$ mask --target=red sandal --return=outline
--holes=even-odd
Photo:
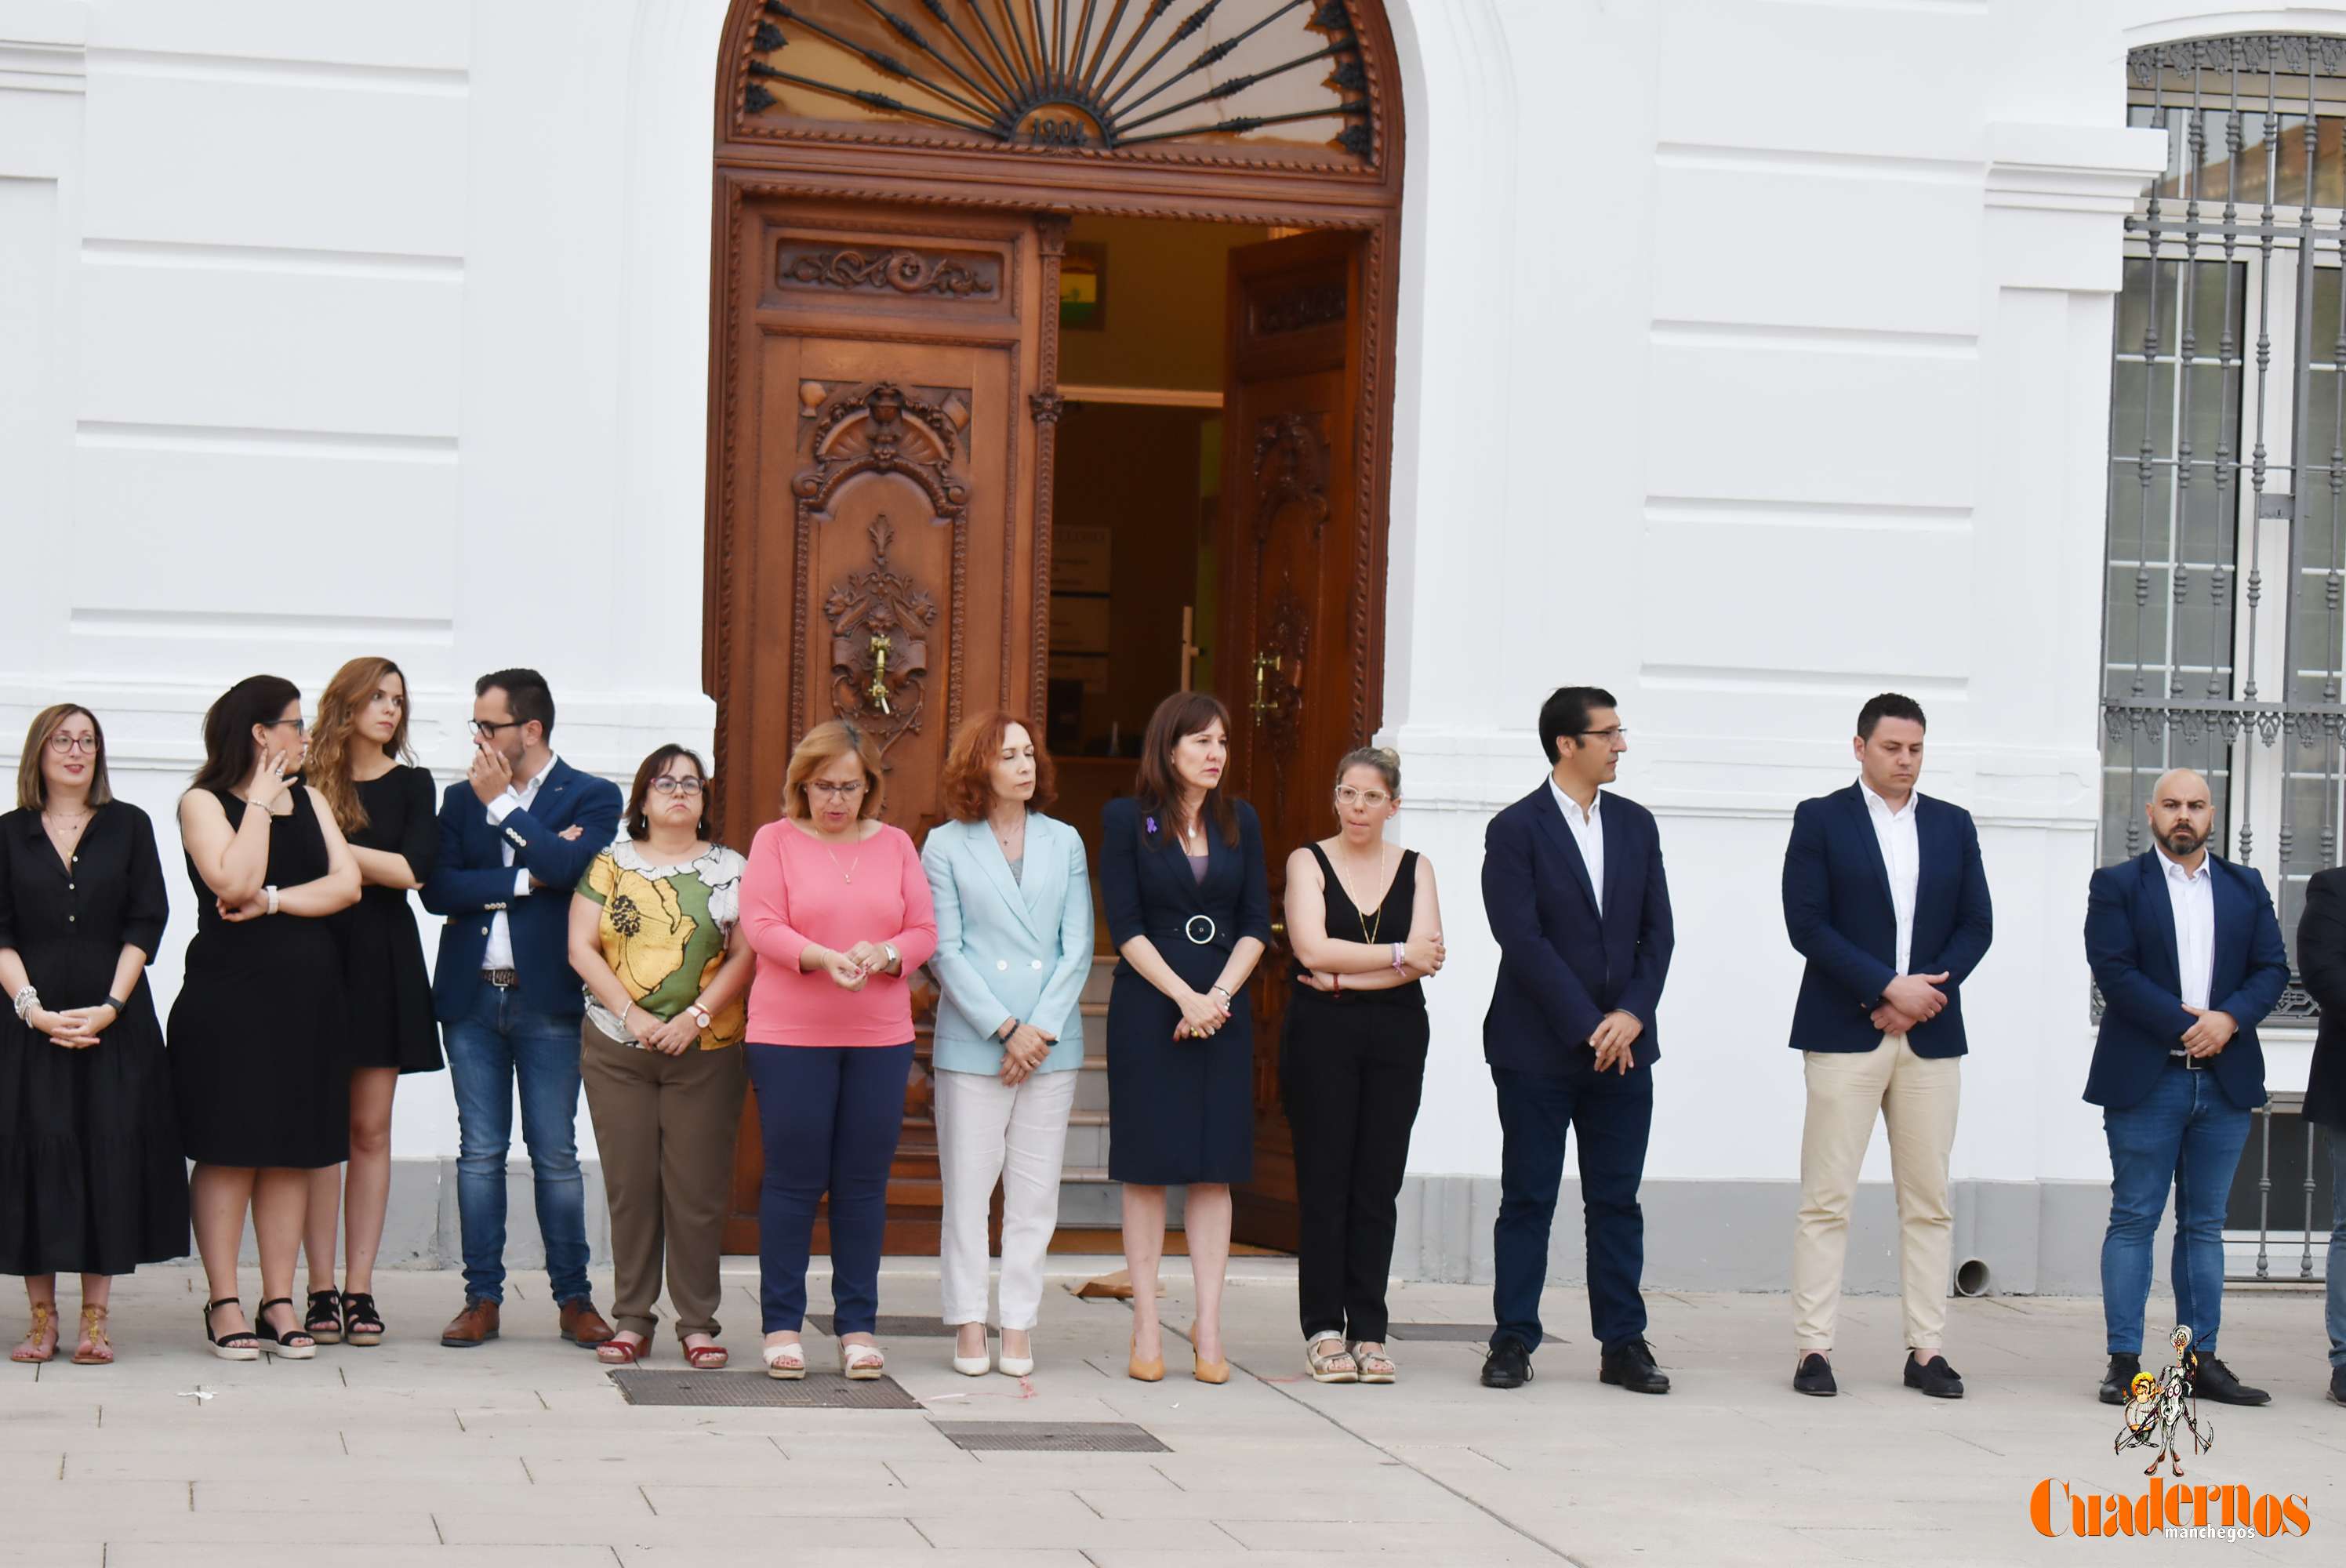
[[[652,1350],[652,1343],[648,1336],[633,1343],[616,1336],[594,1347],[598,1360],[607,1365],[623,1367],[635,1364],[648,1358]]]
[[[712,1344],[699,1347],[688,1346],[684,1348],[685,1359],[694,1370],[712,1370],[724,1369],[729,1361],[729,1352],[724,1346]]]

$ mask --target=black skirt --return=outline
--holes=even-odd
[[[1229,1023],[1210,1038],[1174,1040],[1171,1035],[1181,1016],[1178,1007],[1128,965],[1120,962],[1113,976],[1107,1023],[1110,1110],[1109,1176],[1114,1180],[1148,1186],[1243,1183],[1251,1179],[1253,1138],[1253,1048],[1250,1011],[1243,990]],[[1201,991],[1212,983],[1229,954],[1219,946],[1195,946],[1176,940],[1157,942],[1159,952],[1186,982]]]

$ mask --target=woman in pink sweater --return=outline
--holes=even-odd
[[[764,1359],[773,1378],[802,1378],[807,1271],[816,1206],[829,1191],[834,1324],[844,1374],[857,1380],[881,1377],[885,1361],[873,1339],[888,1175],[897,1145],[914,1040],[907,976],[933,954],[937,938],[931,895],[918,852],[906,833],[880,820],[882,784],[878,749],[850,723],[831,720],[810,730],[790,759],[781,819],[755,834],[741,890],[740,929],[757,957],[749,1005],[747,1063],[756,1094],[765,1154],[760,1207]]]

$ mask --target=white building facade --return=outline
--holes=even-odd
[[[1448,1278],[1486,1274],[1499,1143],[1479,1023],[1497,959],[1475,893],[1483,823],[1540,779],[1531,721],[1545,691],[1567,680],[1610,687],[1634,736],[1617,787],[1659,817],[1678,918],[1645,1192],[1649,1284],[1780,1289],[1796,1201],[1802,1079],[1786,1034],[1800,964],[1783,935],[1777,883],[1793,804],[1847,783],[1853,715],[1878,690],[1913,696],[1932,718],[1924,789],[1975,814],[1996,904],[1995,945],[1969,988],[1955,1256],[1986,1290],[2092,1289],[2109,1176],[2097,1111],[2079,1100],[2094,1032],[2080,932],[2087,876],[2105,855],[2105,675],[2115,311],[2144,189],[2168,163],[2168,133],[2129,124],[2129,50],[2230,33],[2346,34],[2346,7],[2122,0],[1389,0],[1407,129],[1382,709],[1408,784],[1397,833],[1441,868],[1452,962],[1432,989],[1435,1030],[1395,1272]],[[702,686],[702,545],[709,447],[711,142],[724,0],[588,0],[556,12],[495,0],[425,0],[365,11],[280,0],[0,0],[0,512],[9,585],[0,631],[0,746],[49,701],[86,701],[107,721],[117,785],[164,830],[175,920],[153,981],[168,999],[195,911],[168,829],[207,703],[234,679],[266,667],[315,693],[345,657],[386,653],[411,672],[423,760],[454,778],[475,674],[529,663],[551,678],[566,759],[622,780],[654,744],[709,741],[715,716]],[[434,1257],[455,1117],[444,1078],[402,1084],[392,1250]],[[1853,1284],[1894,1279],[1886,1156],[1877,1136],[1851,1253]],[[2302,1088],[2310,1032],[2269,1033],[2271,1087]],[[1576,1278],[1579,1226],[1559,1218],[1556,1275]]]

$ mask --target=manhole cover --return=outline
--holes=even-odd
[[[873,1332],[881,1340],[894,1338],[951,1338],[954,1331],[939,1319],[911,1316],[881,1316],[876,1319]],[[807,1313],[804,1319],[827,1336],[836,1338],[833,1314]]]
[[[1139,1425],[1119,1422],[950,1421],[932,1420],[934,1430],[965,1451],[1007,1451],[1056,1452],[1167,1452],[1172,1451]]]
[[[653,1406],[821,1408],[877,1410],[918,1410],[920,1402],[892,1378],[852,1380],[835,1373],[812,1373],[799,1380],[776,1380],[759,1372],[689,1372],[628,1369],[608,1374],[630,1405]]]
[[[1491,1326],[1456,1323],[1411,1322],[1389,1322],[1388,1336],[1395,1341],[1453,1342],[1487,1345],[1494,1331]],[[1556,1335],[1544,1335],[1544,1343],[1552,1344],[1563,1342]]]

